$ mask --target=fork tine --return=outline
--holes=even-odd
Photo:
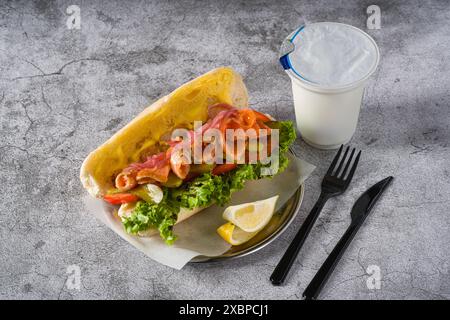
[[[348,152],[350,148],[348,145],[343,156],[335,173],[336,178],[338,176],[340,171],[341,171],[341,169],[345,162]]]
[[[353,148],[346,165],[342,173],[339,177],[341,179],[343,179],[345,176],[350,165],[354,155],[356,149],[354,148]]]
[[[341,145],[338,152],[330,165],[330,166],[326,174],[327,175],[331,175],[336,164],[342,151],[343,147],[343,145]]]
[[[353,164],[352,168],[351,168],[348,176],[346,180],[344,180],[348,183],[350,183],[351,180],[358,164],[359,159],[361,154],[361,151],[359,151]]]

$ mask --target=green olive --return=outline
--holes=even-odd
[[[171,172],[168,177],[168,180],[160,185],[170,188],[176,188],[180,186],[183,182],[183,180],[178,177],[172,172]]]
[[[278,121],[268,121],[263,124],[267,125],[269,128],[274,129],[280,129],[281,125],[280,127],[280,122]]]
[[[142,199],[143,200],[150,203],[154,202],[152,198],[146,189],[145,185],[141,185],[129,191],[130,193],[135,195]]]
[[[203,163],[205,164],[195,164],[191,165],[190,172],[195,173],[206,173],[211,172],[214,167],[214,164],[209,164]]]

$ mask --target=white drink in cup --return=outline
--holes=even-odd
[[[321,22],[300,27],[285,40],[281,48],[280,61],[286,71],[291,78],[297,127],[302,137],[308,144],[321,149],[333,149],[348,142],[352,137],[356,129],[366,81],[375,71],[379,61],[379,50],[374,40],[366,33],[355,27],[339,23]]]

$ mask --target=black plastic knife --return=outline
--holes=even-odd
[[[375,184],[362,194],[355,203],[351,212],[351,223],[347,230],[333,250],[303,293],[303,297],[308,300],[317,298],[322,288],[335,268],[341,257],[361,226],[373,207],[393,178],[392,175]]]

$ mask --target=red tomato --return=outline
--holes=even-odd
[[[220,175],[230,171],[236,168],[237,166],[237,164],[221,164],[223,165],[218,165],[212,170],[212,174],[215,175]]]
[[[115,205],[120,204],[126,203],[135,202],[139,199],[138,197],[132,194],[126,193],[119,193],[117,194],[106,195],[102,198],[106,201],[110,203]]]

